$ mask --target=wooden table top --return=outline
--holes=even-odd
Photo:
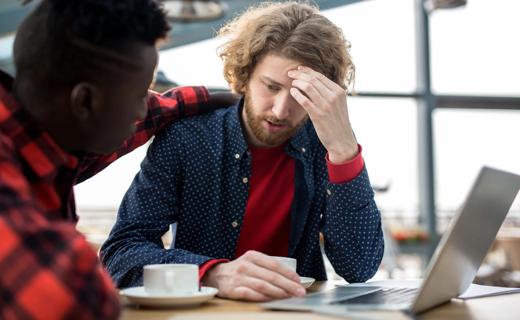
[[[165,319],[172,320],[178,319],[195,320],[209,319],[216,320],[242,320],[246,319],[271,320],[321,320],[334,319],[335,317],[320,315],[308,312],[286,312],[265,310],[256,303],[244,302],[215,298],[204,304],[196,307],[188,308],[154,309],[138,307],[130,304],[123,299],[123,311],[121,319],[128,320],[144,319],[159,320]],[[451,319],[472,320],[482,320],[486,319],[501,320],[515,320],[520,319],[520,293],[506,295],[467,300],[453,300],[449,303],[443,305],[422,314],[417,318],[427,320],[447,320]],[[366,319],[407,319],[407,317],[395,312],[371,312],[364,314]],[[333,288],[337,282],[330,281],[316,282],[307,292],[317,292]]]

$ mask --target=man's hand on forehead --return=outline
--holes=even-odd
[[[349,118],[347,104],[347,91],[339,85],[322,74],[308,67],[300,66],[295,70],[288,71],[288,76],[293,79],[290,92],[294,99],[306,110],[311,120],[322,143],[329,153],[329,160],[334,163],[343,163],[353,158],[358,152],[357,142],[352,131]]]

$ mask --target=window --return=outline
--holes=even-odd
[[[520,11],[520,2],[509,0],[470,0],[464,8],[452,10],[440,10],[431,15],[430,25],[431,35],[432,83],[435,92],[445,94],[494,95],[505,95],[520,96],[520,59],[520,43],[517,39],[520,28],[520,21],[517,16]]]
[[[356,68],[356,90],[360,91],[381,92],[412,92],[416,90],[415,75],[415,48],[414,13],[414,0],[395,0],[389,1],[378,0],[374,1],[365,1],[324,11],[324,15],[341,28],[346,38],[352,45],[351,51]]]
[[[417,160],[417,149],[416,102],[412,99],[366,98],[349,98],[349,113],[354,131],[359,142],[363,147],[363,154],[372,184],[376,190],[389,188],[384,192],[376,192],[377,202],[385,218],[408,219],[417,215],[418,199]]]
[[[434,116],[435,161],[437,175],[436,188],[439,231],[443,230],[448,220],[463,203],[481,167],[485,165],[513,172],[520,173],[520,150],[517,146],[520,135],[520,110],[507,111],[497,110],[471,110],[444,109],[435,111]],[[520,204],[517,198],[508,217],[520,219]]]

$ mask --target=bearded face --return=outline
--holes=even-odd
[[[290,139],[307,120],[308,116],[305,110],[292,98],[290,91],[292,84],[292,79],[287,76],[288,71],[296,69],[302,63],[276,55],[269,54],[259,61],[249,79],[245,95],[244,110],[243,108],[242,118],[248,137],[249,143],[261,147],[272,147],[280,145]]]
[[[290,139],[306,121],[307,117],[303,118],[300,122],[293,124],[287,119],[280,119],[270,112],[254,112],[260,108],[254,106],[250,94],[246,93],[244,109],[245,113],[245,121],[256,139],[263,145],[267,147],[271,147],[278,146]]]

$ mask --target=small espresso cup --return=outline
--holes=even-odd
[[[197,265],[191,264],[155,264],[151,265],[147,265],[143,267],[143,278],[144,288],[147,293],[157,295],[189,295],[198,292],[199,288],[198,273],[199,269]]]
[[[297,260],[293,258],[277,256],[270,256],[278,262],[285,265],[293,271],[296,272],[297,264]]]

